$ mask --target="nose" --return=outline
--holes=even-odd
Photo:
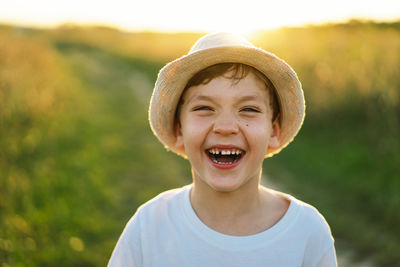
[[[216,119],[214,123],[213,132],[218,134],[225,135],[237,134],[239,130],[238,124],[236,120],[235,116],[234,116],[230,114],[220,114]]]

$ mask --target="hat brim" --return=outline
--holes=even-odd
[[[305,113],[305,103],[301,84],[296,74],[290,66],[282,60],[274,55],[258,48],[239,46],[229,46],[206,49],[191,53],[169,63],[160,70],[150,103],[149,112],[149,118],[152,131],[164,145],[168,149],[184,157],[186,156],[184,151],[179,150],[175,147],[176,139],[174,125],[175,115],[177,106],[183,91],[189,80],[199,71],[210,66],[220,63],[241,63],[254,67],[269,78],[275,88],[280,107],[280,146],[274,149],[269,149],[266,155],[268,157],[279,152],[291,142],[298,132],[303,122]]]

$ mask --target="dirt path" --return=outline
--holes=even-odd
[[[352,261],[353,252],[352,252],[347,249],[346,250],[340,247],[341,246],[336,246],[337,254],[338,266],[341,267],[374,267],[374,265],[370,262],[369,261],[357,262]],[[261,183],[263,185],[274,190],[281,191],[291,194],[286,189],[285,191],[285,186],[282,184],[276,182],[269,179],[267,175],[263,173]]]

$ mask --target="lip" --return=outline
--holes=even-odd
[[[246,153],[245,150],[233,145],[214,145],[216,146],[212,146],[204,151],[205,154],[211,164],[212,165],[217,168],[220,169],[226,170],[228,169],[232,169],[239,165],[245,156]],[[225,149],[234,149],[241,150],[243,154],[240,158],[239,160],[230,164],[219,164],[214,162],[210,157],[207,151],[212,148]]]

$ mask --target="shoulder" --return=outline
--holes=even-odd
[[[153,210],[166,209],[170,208],[184,199],[186,195],[190,189],[190,186],[185,186],[183,187],[169,190],[161,193],[152,199],[143,204],[138,208],[138,212],[148,212]]]
[[[146,260],[142,255],[151,245],[156,240],[165,240],[166,237],[165,230],[178,225],[177,220],[179,220],[181,206],[190,189],[190,185],[185,187],[169,190],[159,194],[139,207],[136,212],[128,222],[125,227],[114,250],[109,266],[142,266],[142,261]]]
[[[291,196],[289,196],[291,203],[298,211],[298,213],[295,227],[302,231],[305,235],[306,243],[305,251],[306,259],[311,260],[316,260],[323,256],[329,251],[334,253],[334,239],[332,235],[330,227],[328,223],[322,214],[313,206],[295,198]],[[312,265],[306,265],[309,266],[314,266]]]
[[[270,189],[268,189],[275,197],[286,204],[280,206],[285,206],[286,211],[283,217],[286,221],[290,222],[290,225],[297,227],[304,227],[304,229],[308,229],[310,231],[315,231],[322,230],[330,232],[330,228],[327,222],[322,214],[313,206],[289,194]]]
[[[330,228],[326,220],[322,214],[313,206],[294,197],[290,195],[287,195],[287,196],[291,203],[290,206],[298,211],[298,223],[305,225],[307,225],[309,229],[314,229],[315,231],[322,230],[328,231],[330,234]]]
[[[170,190],[161,193],[152,199],[141,205],[127,223],[122,234],[123,237],[136,238],[140,238],[147,230],[152,229],[161,229],[161,226],[170,220],[171,217],[176,217],[176,214],[179,214],[182,201],[185,199],[185,194],[186,190],[190,190],[189,185],[184,187]]]
[[[184,201],[190,190],[190,186],[185,186],[183,187],[169,190],[161,193],[150,200],[143,204],[139,207],[134,215],[128,223],[128,227],[132,224],[136,225],[140,227],[144,227],[155,224],[163,222],[167,219],[172,216],[176,216],[180,211]]]

